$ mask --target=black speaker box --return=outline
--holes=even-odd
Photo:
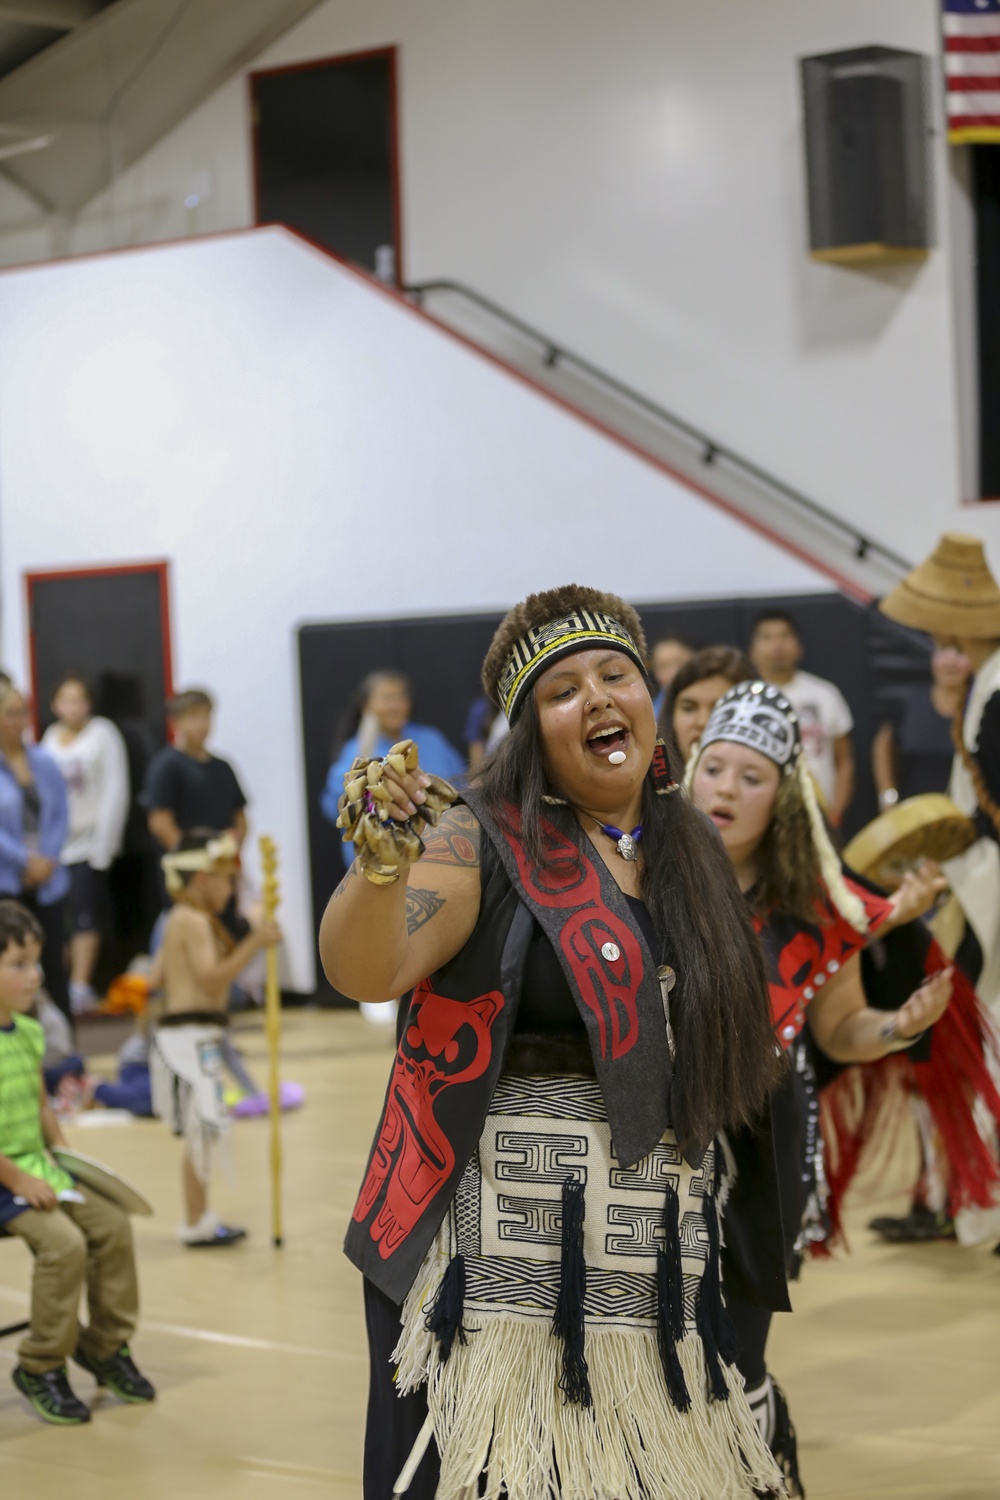
[[[928,104],[929,60],[920,54],[878,46],[870,46],[801,59],[808,189],[810,252],[815,259],[846,264],[924,258],[930,246],[932,213]]]

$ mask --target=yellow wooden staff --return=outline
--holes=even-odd
[[[278,967],[278,948],[270,945],[266,950],[265,1019],[269,1059],[270,1135],[270,1157],[272,1196],[272,1234],[274,1247],[282,1246],[281,1177],[282,1169],[280,1087],[279,1067],[281,1024],[281,1006]],[[275,920],[279,899],[277,875],[278,858],[276,845],[270,837],[261,835],[259,845],[263,877],[262,888],[264,915],[269,920]]]

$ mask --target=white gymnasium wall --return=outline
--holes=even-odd
[[[939,53],[937,0],[623,0],[493,0],[329,0],[254,63],[265,67],[394,42],[401,47],[401,119],[406,272],[411,279],[450,274],[477,286],[903,552],[919,555],[946,524],[981,529],[1000,563],[1000,514],[995,506],[964,512],[960,429],[949,243],[947,149],[940,135],[934,141],[941,243],[924,266],[865,271],[814,265],[805,254],[805,206],[797,59],[805,54],[871,42]],[[244,77],[230,82],[92,206],[70,232],[74,249],[91,249],[249,224],[252,212],[247,91]],[[211,194],[195,211],[182,207],[194,181]],[[961,246],[956,273],[968,274]]]
[[[576,577],[642,600],[824,590],[829,581],[438,329],[385,292],[277,229],[0,273],[0,582],[3,662],[27,676],[23,575],[28,570],[170,558],[176,681],[211,683],[219,694],[216,744],[237,763],[251,797],[253,828],[277,836],[282,852],[290,988],[311,991],[314,977],[294,627],[303,621],[502,609],[519,595]]]

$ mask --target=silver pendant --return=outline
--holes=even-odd
[[[635,862],[637,858],[637,843],[630,834],[624,833],[617,842],[617,848],[622,858],[629,862]]]

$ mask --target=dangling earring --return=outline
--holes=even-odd
[[[655,745],[652,763],[652,769],[654,788],[657,795],[668,795],[680,789],[678,783],[671,778],[666,745],[664,740],[658,738]]]

